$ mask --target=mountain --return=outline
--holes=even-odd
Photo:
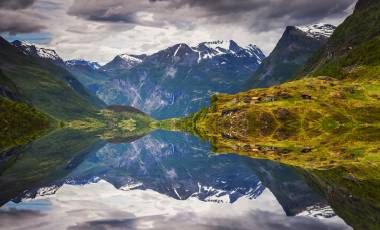
[[[15,42],[16,45],[8,43],[4,38],[0,38],[0,68],[2,73],[0,82],[7,82],[6,84],[2,84],[2,88],[6,88],[9,94],[17,95],[26,103],[32,105],[40,111],[54,118],[61,120],[71,119],[86,116],[95,116],[98,108],[104,106],[104,103],[90,94],[78,80],[63,67],[57,65],[62,59],[54,52],[42,52],[42,49],[37,49],[34,45],[30,46],[21,43]]]
[[[197,135],[212,143],[214,152],[221,153],[233,152],[247,157],[267,159],[305,169],[305,180],[311,181],[310,185],[326,197],[336,214],[355,229],[379,229],[379,213],[380,201],[378,196],[380,186],[379,161],[373,156],[379,156],[380,92],[380,1],[359,0],[352,15],[339,25],[329,40],[308,62],[303,71],[308,76],[302,75],[298,79],[266,89],[254,89],[234,95],[215,95],[212,99],[212,105],[185,119],[179,120],[176,129],[181,129]],[[312,215],[329,214],[319,207],[317,213],[314,207],[310,207],[306,212],[297,212],[301,215],[310,213]]]
[[[65,65],[69,67],[82,67],[87,68],[93,70],[97,70],[101,68],[101,65],[96,62],[87,61],[83,59],[72,59],[74,60],[69,60],[65,62]]]
[[[343,78],[348,76],[362,78],[378,78],[379,71],[375,71],[374,67],[380,65],[380,2],[373,0],[359,0],[352,15],[347,18],[336,30],[327,43],[318,53],[314,55],[304,69],[300,77],[306,74],[314,76],[325,75],[337,78]],[[367,71],[362,72],[364,67]],[[363,68],[361,71],[359,67]]]
[[[103,70],[108,71],[122,70],[124,69],[129,70],[138,65],[142,63],[146,56],[147,55],[134,55],[123,54],[116,56],[113,60],[102,67]]]
[[[217,41],[213,42],[204,42],[194,47],[182,43],[175,45],[143,58],[141,63],[131,68],[118,69],[117,71],[108,72],[110,76],[110,80],[97,91],[97,95],[108,104],[128,104],[152,115],[158,118],[166,118],[176,116],[182,116],[196,111],[200,108],[209,105],[209,96],[217,92],[226,93],[231,93],[238,92],[242,86],[248,79],[254,73],[265,56],[259,48],[253,45],[242,47],[233,41]]]
[[[336,27],[328,24],[314,24],[316,25],[300,26],[288,26],[281,38],[272,52],[262,63],[252,78],[250,78],[246,84],[246,89],[262,87],[267,87],[283,83],[294,78],[296,75],[303,67],[314,53],[325,44],[334,31]]]
[[[11,43],[20,50],[25,55],[39,58],[51,61],[56,64],[61,64],[63,66],[64,62],[55,51],[55,50],[44,48],[37,47],[37,46],[31,43],[23,41],[16,40]]]
[[[79,80],[91,93],[95,95],[100,85],[102,85],[108,78],[108,77],[105,71],[103,70],[101,65],[96,62],[93,62],[81,59],[76,59],[72,60],[69,60],[65,62],[65,66],[67,70]]]

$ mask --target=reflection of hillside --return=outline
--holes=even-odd
[[[61,184],[63,179],[87,158],[88,154],[96,151],[106,144],[105,140],[109,142],[131,142],[140,138],[150,132],[150,128],[143,127],[133,131],[116,131],[99,126],[96,121],[89,119],[89,122],[83,121],[74,121],[78,124],[86,124],[86,126],[58,130],[32,143],[25,146],[20,146],[4,153],[0,163],[0,188],[1,205],[11,199],[20,198],[28,194],[33,194],[40,188],[53,185],[57,183]],[[141,120],[137,124],[141,127]],[[130,116],[136,116],[135,113]]]
[[[355,229],[377,229],[380,225],[380,178],[373,178],[374,175],[378,175],[379,166],[362,166],[350,168],[336,168],[331,170],[323,171],[316,170],[305,173],[304,174],[306,181],[317,190],[320,194],[326,198],[336,213]],[[351,172],[353,171],[368,176],[367,178],[356,179]]]
[[[80,131],[70,130],[60,130],[42,138],[26,146],[13,150],[12,155],[6,162],[2,162],[0,182],[1,192],[0,190],[1,204],[2,204],[13,198],[19,197],[31,190],[40,188],[54,181],[64,177],[68,174],[85,158],[87,154],[100,148],[103,144],[100,139],[93,135],[89,135]]]

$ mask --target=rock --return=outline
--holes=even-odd
[[[312,98],[312,96],[305,94],[301,94],[301,98],[305,100],[311,100]]]
[[[290,115],[290,111],[288,109],[282,108],[278,110],[277,113],[278,119],[284,120],[285,119]]]
[[[334,80],[334,79],[328,76],[318,76],[317,78],[320,80],[330,81]]]
[[[238,109],[232,109],[228,110],[223,110],[222,112],[222,116],[225,116],[233,114],[239,111]]]
[[[253,105],[261,101],[261,97],[252,97],[250,103],[252,105]]]
[[[222,133],[222,137],[223,139],[234,140],[238,140],[238,138],[228,134]]]
[[[263,98],[262,101],[265,102],[272,102],[276,100],[276,97],[274,96],[267,96]]]
[[[249,103],[251,102],[251,97],[247,96],[246,95],[243,99],[243,102],[248,104]]]
[[[252,149],[250,145],[244,145],[243,147],[244,151],[251,151]]]
[[[355,93],[355,91],[353,87],[346,87],[345,86],[344,91],[348,93],[353,94]]]
[[[312,151],[312,149],[308,147],[301,149],[301,153],[308,153]]]
[[[314,89],[314,88],[313,84],[309,83],[306,83],[305,86],[309,89]]]
[[[277,94],[278,97],[284,99],[288,99],[292,97],[291,95],[285,92],[281,92]]]

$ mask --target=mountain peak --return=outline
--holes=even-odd
[[[141,63],[142,61],[142,60],[134,55],[130,55],[130,54],[125,53],[117,56],[119,57],[125,61],[125,62],[132,63]]]
[[[74,66],[87,66],[94,70],[96,70],[100,68],[101,67],[97,62],[93,62],[82,59],[72,59],[74,60],[69,60],[64,63],[69,67]]]
[[[136,66],[142,63],[144,58],[147,56],[145,55],[133,55],[125,53],[123,54],[117,55],[114,59],[102,67],[103,70],[109,71],[121,69],[125,69],[127,70],[131,69]]]
[[[317,38],[317,39],[324,38],[328,38],[332,35],[336,28],[336,27],[330,24],[324,24],[320,23],[318,24],[306,25],[300,26],[296,26],[295,28],[307,34],[308,37]]]
[[[63,63],[63,61],[56,52],[56,51],[52,49],[39,47],[36,45],[27,41],[22,41],[16,40],[12,42],[12,45],[19,49],[24,54],[29,56],[38,57],[42,59],[46,59],[59,63]]]
[[[239,48],[241,48],[235,41],[231,40],[215,40],[217,41],[213,41],[200,43],[200,45],[203,45],[207,47],[207,48],[219,50],[219,49],[228,50]]]

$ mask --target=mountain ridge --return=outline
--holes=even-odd
[[[247,81],[244,89],[248,89],[262,87],[268,87],[294,79],[313,54],[326,43],[328,38],[332,33],[336,27],[329,24],[313,24],[315,25],[295,26],[288,26],[274,49],[269,56],[265,59],[263,61],[254,75]]]

